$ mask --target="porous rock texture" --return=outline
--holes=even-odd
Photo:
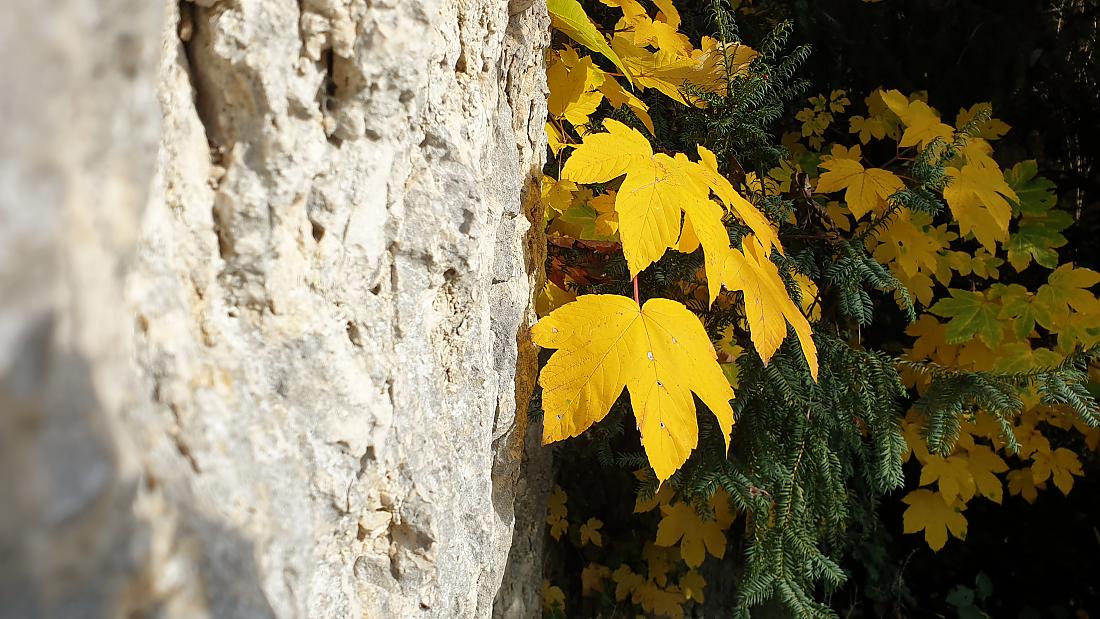
[[[5,51],[0,116],[21,118],[22,128],[0,138],[0,430],[0,479],[14,506],[0,511],[0,617],[479,617],[491,615],[514,534],[517,492],[540,496],[520,482],[529,398],[537,359],[525,331],[543,259],[537,184],[544,154],[546,9],[533,0],[190,0],[162,5],[146,0],[51,0],[0,7],[0,50]],[[532,615],[536,583],[513,583],[497,602],[499,617]],[[523,495],[521,512],[539,515]]]

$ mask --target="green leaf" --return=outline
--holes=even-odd
[[[983,293],[954,289],[950,289],[951,298],[941,299],[930,310],[933,314],[952,319],[947,323],[946,336],[948,343],[960,343],[978,336],[991,348],[996,348],[1003,339],[1002,323],[998,318],[1000,307],[998,303],[990,303]]]
[[[1053,210],[1041,216],[1025,215],[1020,218],[1017,230],[1011,234],[1005,246],[1008,252],[1008,260],[1017,272],[1024,270],[1033,259],[1038,264],[1049,269],[1057,268],[1059,259],[1055,249],[1066,245],[1068,241],[1060,232],[1074,223],[1072,216],[1061,210]]]
[[[620,58],[597,29],[585,12],[578,0],[547,0],[547,6],[553,26],[584,46],[607,57],[623,74],[631,85],[633,85],[630,73]]]
[[[1037,166],[1035,160],[1028,160],[1017,164],[1004,174],[1006,181],[1016,193],[1018,200],[1013,203],[1014,210],[1020,215],[1016,231],[1012,233],[1005,245],[1008,252],[1008,261],[1019,272],[1028,267],[1033,260],[1041,266],[1051,269],[1058,267],[1058,255],[1055,249],[1066,245],[1067,239],[1060,233],[1074,222],[1070,214],[1055,208],[1057,201],[1054,184],[1046,178],[1037,176]]]
[[[1013,168],[1004,173],[1005,182],[1016,192],[1018,200],[1013,201],[1021,214],[1043,215],[1056,205],[1055,184],[1044,177],[1037,176],[1037,165],[1035,160],[1028,160],[1016,164]]]

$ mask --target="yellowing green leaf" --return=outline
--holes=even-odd
[[[584,11],[578,0],[547,0],[547,7],[553,26],[586,47],[603,55],[613,62],[623,73],[630,82],[631,74],[618,55],[608,44],[606,40],[598,30]]]
[[[818,355],[812,336],[812,330],[806,318],[788,295],[777,268],[754,238],[750,236],[743,241],[744,252],[734,249],[727,251],[722,280],[728,290],[743,292],[746,318],[753,343],[766,365],[787,336],[787,323],[792,326],[798,338],[812,376],[816,380],[818,373]]]
[[[704,521],[689,503],[678,502],[670,506],[662,506],[663,517],[658,526],[656,545],[670,547],[679,542],[682,558],[689,567],[697,567],[702,564],[707,552],[720,559],[724,556],[726,540],[723,532],[716,521]]]
[[[991,253],[995,252],[996,242],[1007,240],[1012,208],[1008,200],[1017,200],[1017,195],[1006,182],[1000,169],[994,166],[968,163],[960,169],[948,168],[950,183],[942,192],[963,234],[973,233],[980,243]]]
[[[631,404],[638,423],[645,452],[659,480],[666,480],[682,465],[699,440],[693,393],[717,416],[727,447],[734,417],[729,402],[734,392],[717,364],[716,353],[699,319],[682,305],[668,299],[650,299],[641,309],[629,298],[613,295],[584,295],[540,320],[531,331],[535,344],[556,350],[540,373],[539,384],[543,387],[544,439],[547,443],[578,435],[606,415],[625,387],[630,393]]]
[[[948,533],[959,539],[965,539],[967,528],[967,521],[955,503],[947,503],[940,494],[922,489],[910,492],[902,500],[909,506],[903,514],[903,531],[910,534],[924,530],[926,543],[935,551],[941,550],[947,541]]]
[[[997,317],[1001,307],[997,304],[989,302],[984,293],[950,289],[950,298],[942,299],[929,309],[933,314],[951,319],[947,325],[946,338],[948,343],[959,343],[978,336],[993,349],[1003,340],[1003,325]]]
[[[1040,287],[1036,294],[1035,302],[1041,306],[1052,319],[1052,324],[1046,327],[1055,332],[1068,321],[1073,312],[1087,316],[1100,317],[1100,300],[1088,290],[1100,282],[1100,273],[1086,268],[1077,268],[1070,262],[1053,271],[1048,278],[1048,283]]]
[[[892,194],[904,188],[904,183],[892,171],[876,168],[866,169],[857,159],[829,157],[819,165],[826,170],[818,179],[817,193],[829,193],[845,189],[844,198],[857,221],[866,214],[884,205]]]

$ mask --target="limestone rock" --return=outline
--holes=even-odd
[[[1,113],[22,119],[16,132],[0,137],[0,251],[9,253],[0,264],[0,477],[15,506],[0,513],[0,617],[113,617],[131,614],[171,617],[488,617],[509,555],[535,356],[525,330],[542,262],[536,182],[544,153],[545,82],[542,64],[549,26],[543,3],[524,0],[190,0],[161,7],[140,0],[55,0],[0,8],[0,46],[5,46]]]

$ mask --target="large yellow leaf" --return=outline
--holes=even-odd
[[[699,319],[681,304],[667,299],[651,299],[641,308],[629,298],[615,295],[587,295],[559,308],[538,322],[532,331],[535,344],[556,350],[540,373],[539,383],[543,389],[544,426],[543,441],[548,443],[575,436],[605,417],[625,387],[629,392],[631,404],[639,426],[643,447],[658,479],[667,480],[686,460],[699,441],[693,392],[717,416],[727,447],[734,419],[729,403],[734,393],[716,361],[716,353]]]
[[[857,159],[834,157],[825,159],[820,165],[827,170],[818,178],[817,193],[830,193],[844,189],[846,202],[857,221],[869,212],[885,205],[887,199],[895,192],[904,188],[904,183],[894,173],[884,169],[876,168],[866,169],[858,160],[858,146],[855,147]]]
[[[798,338],[812,376],[816,381],[818,374],[818,355],[812,337],[812,330],[806,318],[788,295],[777,268],[768,257],[767,253],[752,236],[748,236],[743,243],[744,252],[734,249],[728,250],[722,273],[722,283],[731,291],[743,291],[746,315],[752,342],[766,365],[787,335],[787,323],[791,324]]]
[[[603,55],[613,62],[623,73],[630,82],[632,78],[630,72],[619,56],[608,44],[606,40],[588,17],[578,0],[547,0],[547,7],[553,26],[586,47]]]
[[[1008,200],[1018,201],[1017,195],[1005,181],[1002,171],[994,165],[985,165],[978,163],[968,163],[960,169],[947,168],[950,182],[943,192],[944,196],[958,224],[960,232],[964,234],[972,232],[979,242],[991,253],[995,253],[997,242],[1007,240],[1012,207]]]
[[[685,205],[708,199],[709,192],[691,176],[696,165],[685,158],[674,158],[662,153],[654,154],[647,139],[639,132],[617,121],[609,119],[604,122],[607,133],[588,134],[574,151],[562,170],[560,178],[581,183],[604,183],[625,174],[625,178],[616,195],[615,207],[623,249],[632,277],[636,275],[661,257],[668,248],[675,246],[681,230],[681,214]]]

